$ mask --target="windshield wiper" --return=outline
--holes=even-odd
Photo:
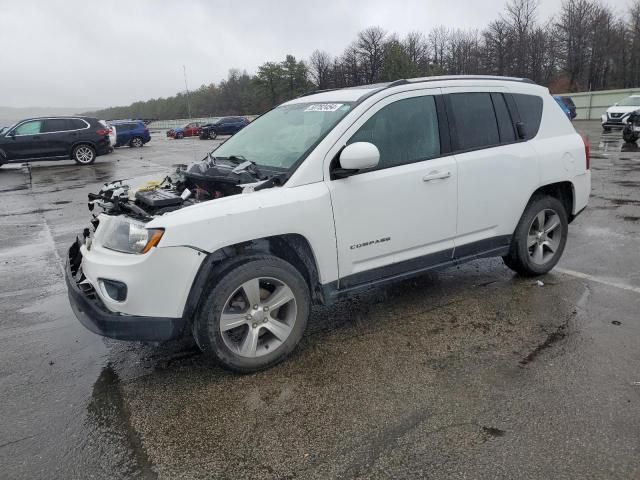
[[[232,172],[237,174],[244,171],[249,171],[247,172],[251,173],[257,174],[255,167],[256,163],[252,161],[248,160],[244,160],[243,162],[238,164],[235,168],[233,168]],[[233,157],[229,157],[230,160]]]

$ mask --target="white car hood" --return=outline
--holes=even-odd
[[[637,110],[640,110],[640,107],[636,106],[612,106],[607,109],[607,113],[609,114],[614,113],[622,113],[624,114],[633,112]]]

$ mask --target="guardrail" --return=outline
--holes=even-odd
[[[167,130],[173,128],[181,127],[189,123],[194,122],[199,122],[210,123],[214,122],[221,117],[197,117],[199,118],[184,119],[162,120],[154,121],[148,124],[148,128],[151,130]]]
[[[212,123],[218,120],[221,116],[215,117],[205,117],[189,118],[166,120],[159,120],[148,123],[148,128],[153,131],[166,130],[178,127],[182,127],[189,123],[194,122]],[[248,118],[252,121],[258,115],[241,115]]]
[[[628,96],[635,94],[640,94],[640,88],[624,89],[573,93],[559,94],[569,96],[573,99],[576,106],[577,120],[599,120],[608,108]]]

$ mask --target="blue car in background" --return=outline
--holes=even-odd
[[[571,97],[558,95],[553,95],[554,100],[555,100],[570,120],[573,120],[577,115],[576,107]]]
[[[111,127],[115,128],[116,140],[115,147],[125,146],[136,147],[141,147],[150,141],[151,137],[148,129],[144,122],[136,120],[121,120],[119,121],[113,121],[109,122]]]

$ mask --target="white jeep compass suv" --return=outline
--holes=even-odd
[[[90,208],[102,209],[86,230],[68,251],[67,282],[71,304],[82,325],[99,334],[123,340],[163,341],[190,333],[204,352],[213,356],[226,368],[246,373],[268,367],[284,359],[302,338],[312,303],[329,303],[337,296],[483,257],[500,256],[511,269],[528,276],[544,274],[556,265],[566,244],[569,224],[587,205],[590,189],[589,148],[546,89],[525,79],[465,76],[423,78],[314,93],[286,102],[257,119],[196,164],[180,166],[162,181],[136,188],[116,181],[90,197]]]

